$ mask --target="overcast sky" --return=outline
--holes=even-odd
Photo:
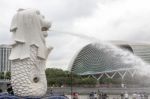
[[[89,41],[86,37],[92,37],[101,40],[113,40],[136,41],[141,42],[146,41],[150,42],[150,1],[148,0],[0,0],[0,13],[1,11],[0,20],[0,44],[9,44],[11,40],[11,34],[9,31],[10,23],[13,16],[19,8],[34,8],[39,10],[44,15],[46,19],[52,22],[52,27],[49,32],[49,35],[47,39],[47,45],[54,47],[53,51],[51,53],[48,58],[47,67],[54,67],[58,68],[67,69],[71,60],[75,53],[85,45],[93,41]],[[62,33],[62,31],[76,34],[78,36],[73,36],[66,34]]]

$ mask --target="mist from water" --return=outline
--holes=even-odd
[[[64,34],[77,37],[83,39],[87,40],[88,41],[99,41],[99,39],[94,37],[86,36],[88,35],[83,35],[83,33],[79,33],[81,34],[77,33],[69,32],[56,30],[49,30],[55,33],[56,34]]]
[[[100,49],[105,49],[103,50],[107,53],[108,52],[110,53],[111,51],[111,57],[114,58],[120,57],[120,63],[126,65],[132,66],[132,68],[136,69],[138,74],[143,75],[141,76],[145,76],[150,75],[150,67],[149,63],[147,63],[138,56],[137,56],[132,53],[117,46],[116,46],[113,44],[107,42],[101,41],[97,38],[88,36],[86,35],[82,35],[82,33],[78,34],[80,33],[65,32],[53,30],[50,31],[60,34],[65,34],[78,37],[82,39],[86,39],[88,41],[95,42],[97,42],[93,44],[99,43],[98,44],[102,46],[96,46]]]
[[[118,58],[119,56],[120,60],[119,61],[121,62],[118,62],[127,66],[132,66],[130,67],[136,69],[138,74],[145,76],[148,76],[146,75],[150,74],[150,65],[143,60],[138,56],[137,56],[130,52],[117,46],[116,46],[113,44],[106,42],[98,42],[100,46],[96,46],[100,49],[104,49],[105,53],[111,53],[111,56],[109,57],[114,58]]]

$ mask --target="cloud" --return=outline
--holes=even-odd
[[[77,52],[78,51],[84,46],[89,43],[87,40],[85,40],[75,37],[73,37],[69,35],[56,35],[56,36],[49,38],[50,39],[46,41],[49,42],[54,42],[49,45],[53,47],[54,47],[54,48],[50,54],[48,60],[50,61],[47,63],[47,67],[51,67],[60,68],[66,69],[65,70],[69,68],[69,65],[74,56]]]
[[[96,8],[97,8],[97,4],[98,0],[53,0],[12,0],[14,1],[6,0],[1,0],[0,3],[0,12],[2,12],[0,19],[1,24],[0,25],[0,44],[9,43],[11,42],[11,34],[9,31],[11,20],[13,16],[19,8],[25,8],[23,9],[30,8],[34,8],[40,10],[41,12],[45,17],[47,19],[51,21],[52,21],[52,28],[50,29],[59,30],[66,30],[71,29],[73,24],[74,20],[80,17],[85,16],[85,17],[91,15]],[[56,34],[49,32],[49,36],[47,39],[47,45],[50,46],[54,47],[54,49],[51,53],[49,57],[47,67],[49,67],[54,66],[58,64],[66,64],[66,60],[70,59],[70,57],[74,51],[72,50],[76,50],[72,48],[77,48],[78,44],[76,45],[71,45],[78,43],[75,41],[78,41],[76,37],[65,35],[60,33]],[[61,67],[61,65],[55,67],[59,68]],[[67,61],[67,65],[69,62],[70,61]],[[83,41],[81,40],[80,40],[81,42]],[[66,66],[65,66],[66,68],[68,67]]]
[[[150,7],[149,5],[150,1],[148,0],[116,0],[112,2],[100,3],[99,4],[99,8],[96,10],[95,11],[93,15],[85,18],[86,17],[84,17],[77,19],[74,23],[73,31],[79,32],[84,31],[84,34],[87,35],[95,37],[97,37],[102,40],[126,40],[141,41],[145,41],[145,40],[149,41],[150,40],[144,38],[150,37],[149,33],[150,31],[150,23],[149,19],[150,15]]]
[[[0,17],[0,44],[6,43],[10,43],[11,34],[9,31],[10,23],[13,16],[16,12],[18,8],[34,8],[39,9],[46,19],[52,21],[52,26],[51,30],[72,32],[78,35],[75,37],[70,35],[64,34],[60,32],[56,33],[49,31],[49,36],[47,39],[47,45],[54,47],[54,48],[50,55],[48,59],[47,67],[52,67],[56,65],[57,68],[61,68],[65,69],[69,68],[67,66],[76,52],[78,50],[89,42],[86,37],[82,36],[85,35],[90,37],[94,37],[101,40],[117,40],[142,41],[149,41],[150,36],[149,31],[150,33],[150,11],[149,0],[37,0],[12,0],[14,1],[6,0],[0,0],[0,12],[2,13]],[[83,35],[80,37],[76,37],[81,35],[79,34]]]
[[[38,0],[40,1],[34,0],[15,0],[11,1],[7,0],[1,0],[0,3],[0,12],[2,12],[0,19],[1,24],[0,25],[0,36],[5,36],[5,34],[9,36],[10,38],[11,33],[9,33],[9,29],[11,21],[11,20],[13,16],[19,8],[24,8],[24,9],[28,8],[32,8],[39,9],[44,16],[49,20],[52,21],[52,29],[61,30],[66,30],[72,27],[73,21],[77,18],[84,16],[88,16],[92,14],[95,9],[97,8],[97,4],[98,0],[68,0]],[[3,41],[2,39],[0,43],[3,43]],[[52,35],[48,36],[51,37],[51,36]]]

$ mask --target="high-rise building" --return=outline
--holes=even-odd
[[[0,72],[3,72],[10,71],[11,67],[11,60],[10,62],[9,57],[11,50],[11,46],[9,45],[0,45]]]

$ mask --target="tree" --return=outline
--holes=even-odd
[[[52,68],[47,68],[46,70],[46,74],[48,86],[54,86],[52,85],[56,86],[60,86],[65,84],[69,82],[68,81],[70,74],[68,71],[64,71],[60,69]]]
[[[6,75],[4,72],[0,72],[0,79],[10,79],[11,78],[11,74],[8,70],[8,72],[6,72]]]
[[[72,86],[77,85],[77,86],[80,85],[87,85],[89,86],[94,85],[96,84],[96,80],[93,78],[89,78],[85,77],[87,78],[82,78],[82,77],[76,74],[72,73],[68,71],[64,71],[60,69],[51,68],[47,68],[46,70],[46,74],[48,86],[59,86],[64,85],[71,86],[72,83],[74,85]]]

